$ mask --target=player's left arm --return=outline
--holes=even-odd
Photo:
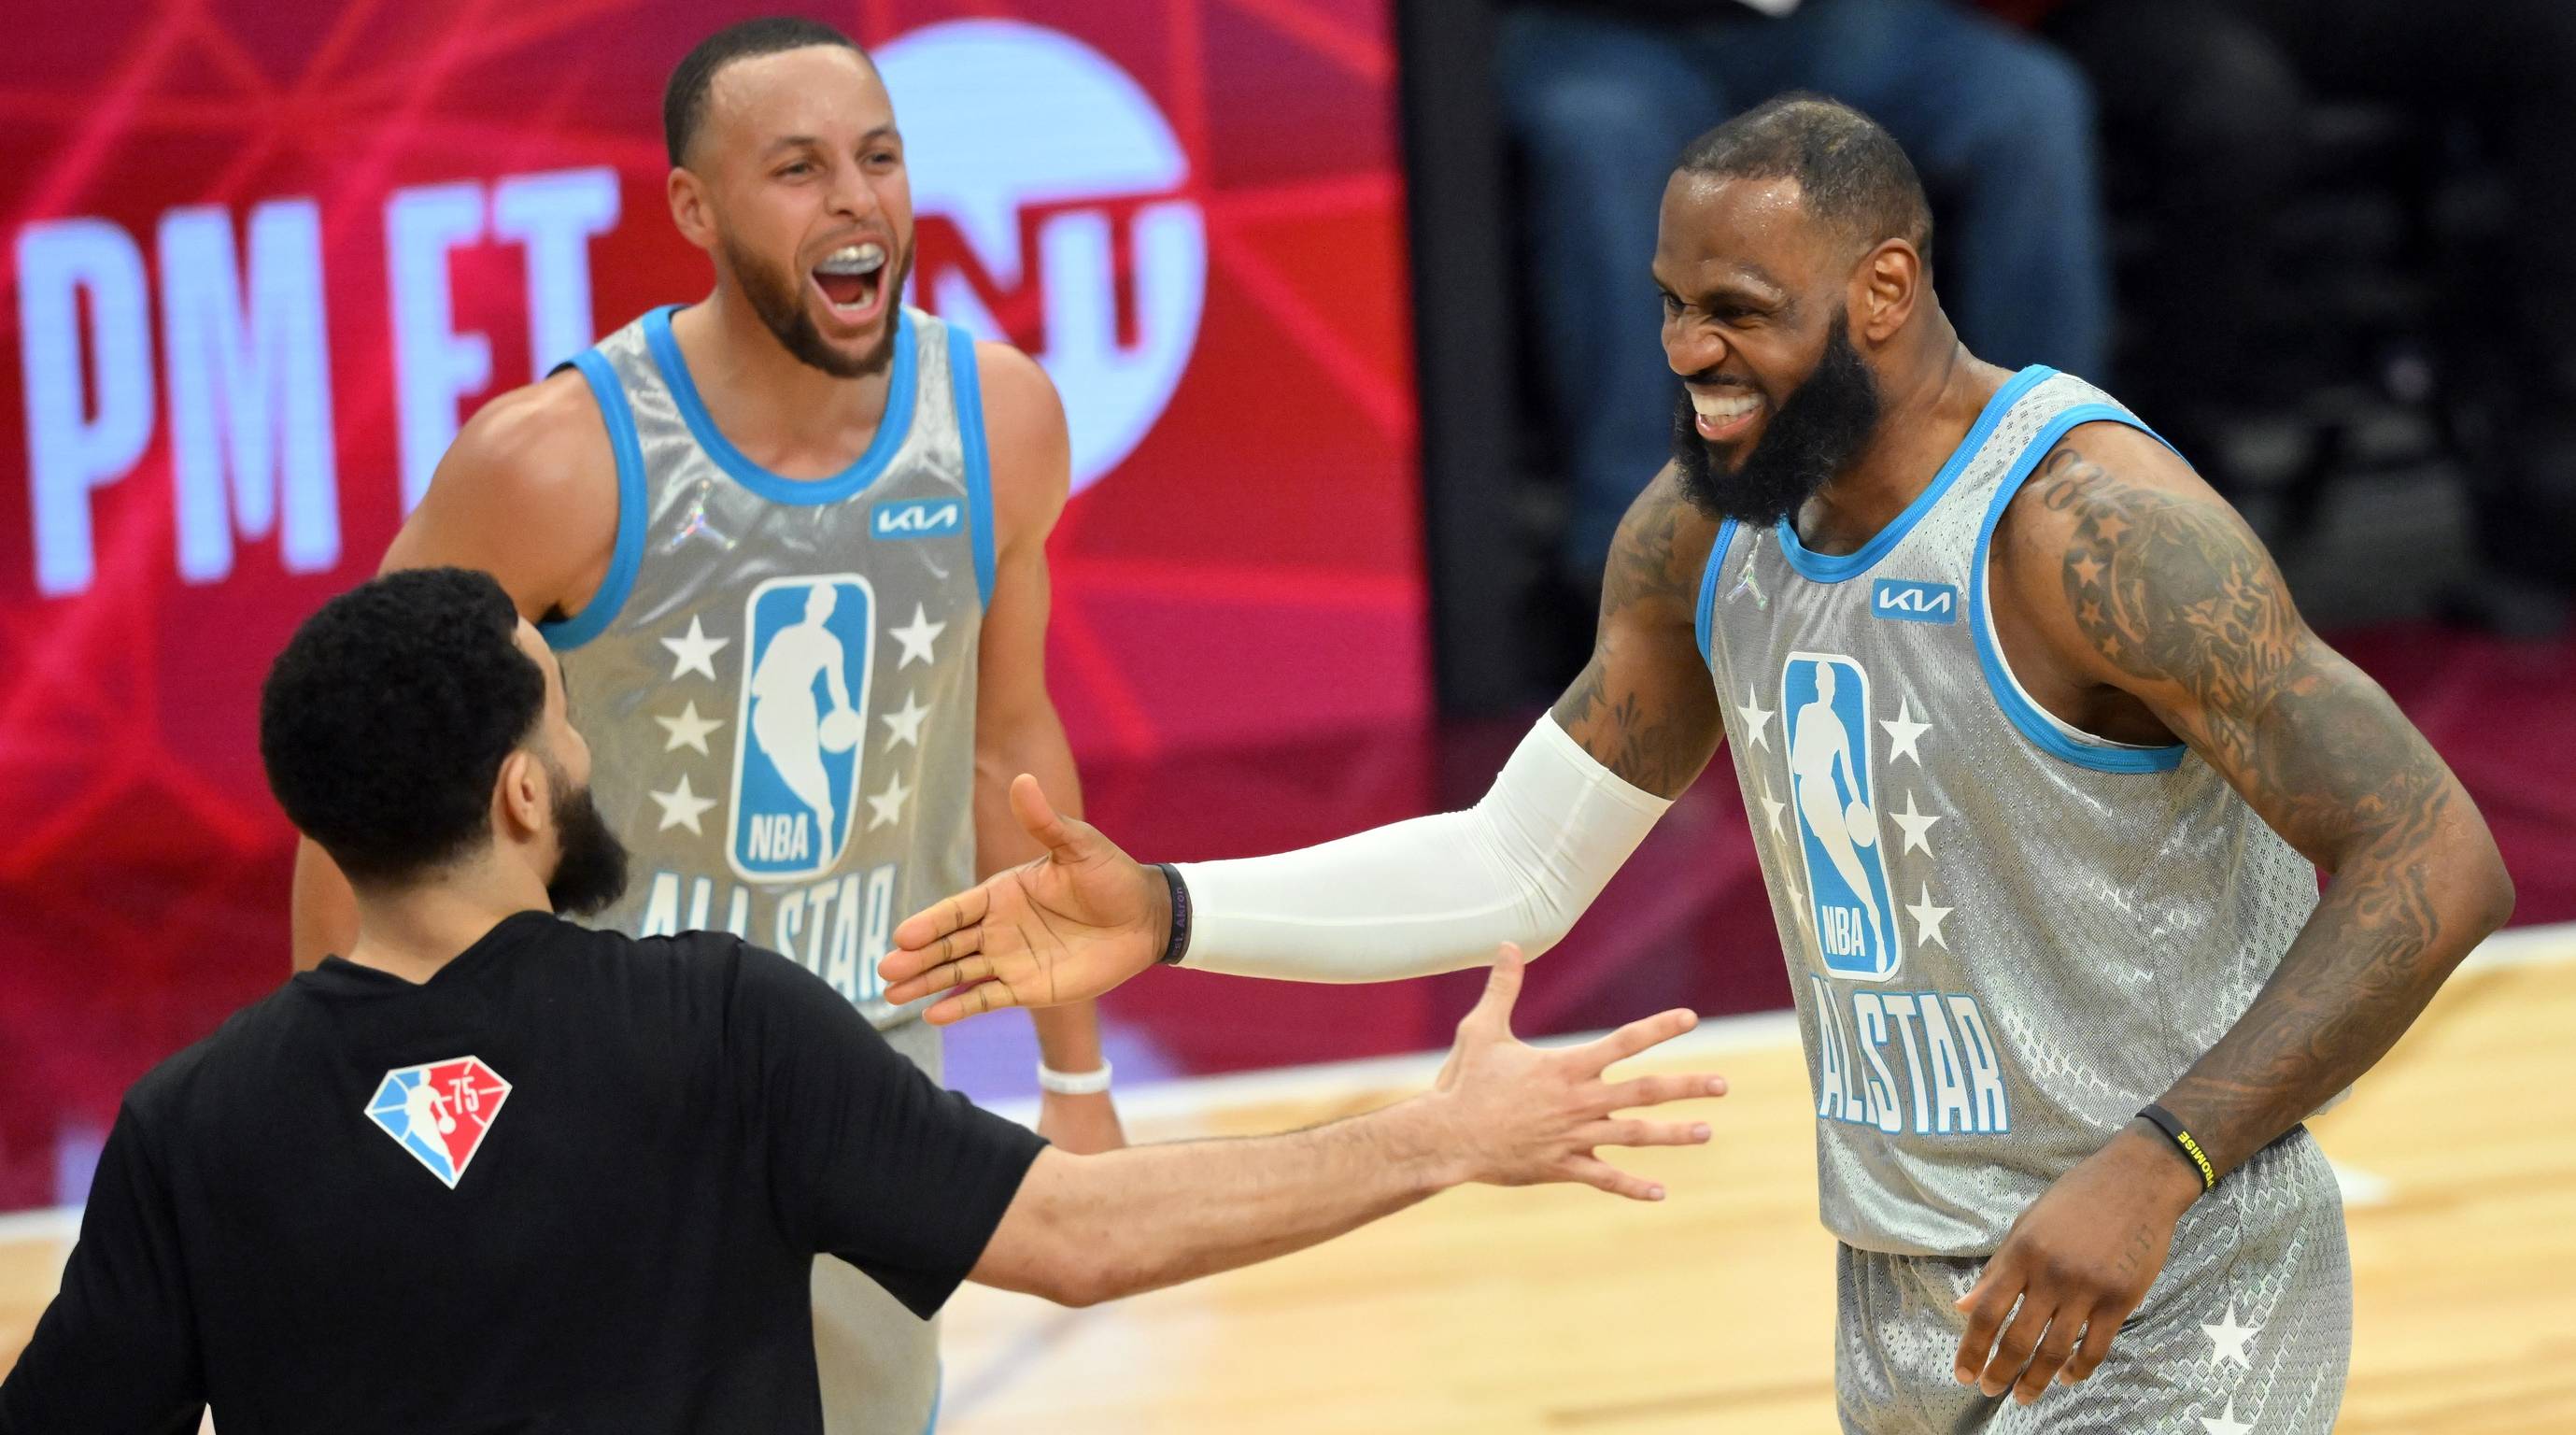
[[[2165,1097],[2222,1175],[2303,1120],[2389,1050],[2462,957],[2510,916],[2514,890],[2485,822],[2445,762],[2377,684],[2316,636],[2298,615],[2275,564],[2243,521],[2172,452],[2131,428],[2097,424],[2079,429],[2047,459],[2036,496],[2055,514],[2057,618],[2072,624],[2076,641],[2053,644],[2089,665],[2091,675],[2138,698],[2330,880],[2322,901],[2249,1010]]]
[[[2449,768],[2379,686],[2307,628],[2269,554],[2232,508],[2166,447],[2125,425],[2079,426],[2050,453],[2013,509],[1993,580],[2032,621],[2050,659],[2081,684],[2125,692],[2225,778],[2268,824],[2329,878],[2321,902],[2248,1009],[2162,1098],[2221,1177],[2310,1115],[2385,1055],[2461,959],[2511,913],[2513,889],[2485,823]],[[2138,1119],[2029,1208],[1966,1301],[1972,1321],[1959,1355],[1962,1379],[1981,1368],[1983,1389],[2034,1398],[2061,1366],[2068,1381],[2088,1376],[2160,1267],[2181,1212],[2204,1191],[2204,1179],[2160,1130]],[[2026,1298],[1991,1363],[1983,1357],[2016,1293]]]
[[[1049,379],[1035,361],[1008,345],[986,342],[976,346],[991,472],[996,552],[995,576],[981,631],[975,722],[974,809],[979,879],[1047,854],[1011,812],[1008,789],[1019,773],[1032,774],[1062,812],[1079,816],[1081,799],[1075,763],[1045,680],[1045,635],[1052,601],[1045,544],[1070,494],[1070,449],[1062,405]],[[1089,1073],[1103,1064],[1095,1008],[1089,1001],[1030,1010],[1044,1064],[1060,1072]],[[1040,1132],[1076,1154],[1115,1149],[1125,1144],[1110,1097],[1098,1095],[1043,1095]]]

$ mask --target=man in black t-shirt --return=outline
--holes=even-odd
[[[811,972],[723,933],[634,940],[557,920],[615,897],[625,857],[589,802],[587,748],[570,722],[554,658],[485,574],[430,568],[381,577],[329,603],[291,640],[262,693],[261,750],[280,805],[356,884],[359,938],[134,1085],[106,1144],[62,1289],[0,1393],[0,1435],[191,1432],[210,1403],[225,1435],[277,1432],[818,1432],[821,1425],[807,1295],[812,1256],[839,1255],[926,1319],[965,1278],[1082,1305],[1298,1250],[1464,1182],[1582,1181],[1653,1200],[1663,1193],[1595,1159],[1593,1147],[1703,1142],[1706,1126],[1612,1118],[1613,1111],[1723,1091],[1702,1075],[1602,1081],[1602,1069],[1689,1028],[1689,1012],[1665,1012],[1584,1047],[1538,1052],[1509,1037],[1518,959],[1499,960],[1436,1091],[1367,1115],[1284,1136],[1069,1155],[931,1083]]]

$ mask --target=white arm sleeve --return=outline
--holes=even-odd
[[[1561,939],[1671,804],[1631,785],[1601,764],[1544,715],[1510,758],[1487,795],[1471,809],[1405,821],[1297,851],[1264,857],[1180,865],[1194,913],[1186,967],[1233,974],[1314,982],[1373,982],[1442,972],[1489,963],[1498,944],[1510,940],[1533,958]]]

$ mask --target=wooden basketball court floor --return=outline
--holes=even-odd
[[[1709,1148],[1628,1153],[1625,1162],[1668,1183],[1666,1203],[1636,1206],[1583,1188],[1460,1189],[1324,1248],[1197,1284],[1080,1312],[970,1286],[947,1313],[945,1435],[1314,1435],[1318,1432],[1643,1435],[1831,1431],[1832,1243],[1816,1223],[1810,1111],[1803,1065],[1783,1015],[1710,1022],[1656,1066],[1720,1070],[1733,1093],[1700,1105],[1719,1133]],[[2506,933],[2470,960],[2398,1049],[2315,1129],[2344,1176],[2356,1281],[2357,1342],[2340,1431],[2441,1435],[2576,1431],[2576,1118],[2565,1103],[2576,1088],[2576,926]],[[1131,1130],[1145,1140],[1284,1129],[1371,1107],[1424,1085],[1437,1058],[1407,1058],[1174,1084],[1127,1094]],[[63,1213],[0,1219],[0,1357],[13,1361],[56,1281],[71,1224]]]

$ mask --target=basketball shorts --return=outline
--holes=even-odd
[[[2323,1154],[2303,1126],[2254,1156],[2185,1214],[2159,1278],[2091,1378],[2076,1385],[2054,1384],[2028,1407],[1959,1383],[1953,1373],[1967,1318],[1954,1306],[1982,1273],[1984,1260],[1906,1256],[1840,1248],[1836,1378],[1841,1427],[1852,1435],[2019,1435],[2027,1432],[2113,1432],[2124,1435],[2322,1435],[2331,1429],[2341,1400],[2351,1344],[2351,1277],[2339,1191]]]

